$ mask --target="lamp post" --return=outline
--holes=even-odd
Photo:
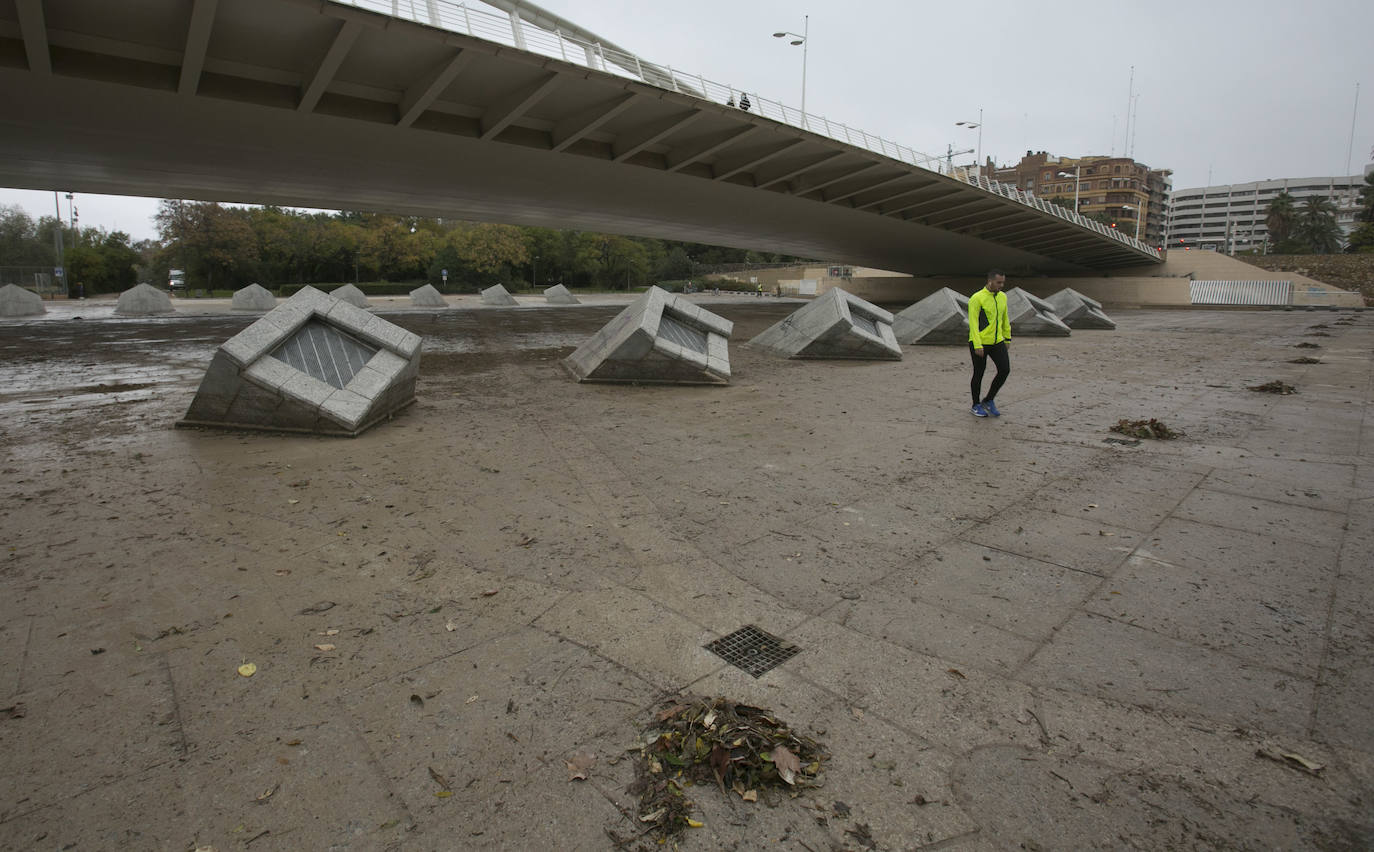
[[[1143,205],[1121,205],[1121,209],[1128,210],[1133,210],[1137,212],[1137,217],[1135,235],[1136,240],[1140,240],[1141,228],[1141,215],[1143,212]]]
[[[980,172],[983,165],[981,155],[981,141],[983,118],[983,109],[979,108],[979,117],[977,121],[960,121],[956,122],[956,126],[962,126],[978,130],[977,144],[976,148],[977,152],[976,155]]]
[[[799,35],[788,31],[773,32],[773,38],[784,38],[789,37],[794,39],[788,43],[792,46],[803,46],[803,61],[801,99],[801,123],[804,130],[807,126],[806,109],[806,82],[807,60],[807,46],[809,31],[809,15],[805,15],[803,33]]]
[[[1074,210],[1075,214],[1079,212],[1079,192],[1081,184],[1080,176],[1081,174],[1081,164],[1077,164],[1073,173],[1075,184],[1075,199]],[[1056,173],[1056,177],[1070,177],[1069,172],[1061,170]]]
[[[539,257],[538,255],[533,255],[533,289],[538,290],[537,268]]]

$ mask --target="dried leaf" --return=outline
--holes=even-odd
[[[743,801],[750,802],[756,802],[758,798],[758,794],[756,790],[749,790],[740,794]]]
[[[465,704],[471,704],[475,702],[479,699],[479,695],[473,695],[466,699]]]
[[[319,644],[313,645],[316,649],[323,652],[327,652],[336,650],[336,646],[333,644]]]
[[[292,505],[299,504],[301,500],[297,499],[293,499],[288,499],[288,503]]]
[[[704,823],[696,820],[690,817],[686,817],[686,822],[687,826],[693,828],[699,828],[704,826]]]
[[[257,666],[253,663],[244,663],[237,668],[238,674],[246,678],[251,677],[257,672]]]
[[[796,774],[800,769],[800,761],[799,757],[783,746],[776,746],[772,751],[771,757],[781,779],[789,785],[794,785]]]
[[[499,589],[495,588],[491,588],[481,592],[481,597],[490,597],[499,593]]]
[[[444,790],[452,789],[449,781],[432,767],[427,767],[430,777]]]
[[[947,668],[947,673],[951,675],[960,679],[966,679],[966,676],[959,670],[955,668]]]
[[[270,799],[277,791],[281,785],[277,785],[264,791],[255,797],[256,802],[263,803]]]
[[[665,814],[666,810],[665,808],[661,808],[648,814],[643,815],[639,818],[641,822],[654,822],[660,818]]]
[[[569,781],[576,780],[587,780],[589,771],[595,766],[597,760],[595,754],[588,752],[575,752],[565,763],[569,773]]]
[[[440,798],[448,798],[453,796],[453,792],[449,790],[443,790],[435,792],[435,797]]]
[[[446,630],[450,632],[457,630],[457,626],[452,620],[448,620],[445,625]]]
[[[317,634],[317,635],[330,636],[334,636],[339,634],[340,630],[335,628],[331,628],[324,631]]]

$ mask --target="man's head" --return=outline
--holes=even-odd
[[[987,288],[990,292],[995,293],[1004,289],[1005,285],[1005,275],[1001,270],[993,269],[987,273]]]

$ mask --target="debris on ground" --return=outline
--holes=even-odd
[[[823,745],[810,738],[798,735],[764,708],[735,703],[723,697],[679,696],[664,701],[640,743],[630,750],[639,752],[635,780],[629,791],[639,795],[639,822],[646,824],[646,831],[665,839],[702,824],[693,818],[694,804],[687,793],[691,788],[715,786],[723,796],[731,792],[746,802],[754,802],[771,791],[784,790],[794,797],[801,788],[815,786],[822,762],[828,758]]]
[[[1302,348],[1313,349],[1322,348],[1319,344],[1308,342],[1299,342],[1301,343],[1295,344],[1295,348]]]
[[[1273,761],[1296,769],[1310,775],[1317,776],[1325,768],[1323,764],[1316,763],[1298,754],[1277,749],[1260,748],[1256,750],[1256,756],[1265,759]]]
[[[1303,356],[1295,359],[1291,359],[1288,363],[1299,364],[1319,364],[1323,362],[1320,359],[1307,356]]]
[[[1250,391],[1287,395],[1296,393],[1296,388],[1281,381],[1275,380],[1259,385],[1247,387]]]
[[[1153,418],[1134,420],[1120,419],[1118,423],[1110,427],[1109,431],[1137,438],[1147,439],[1170,440],[1180,437],[1184,433],[1172,429],[1163,422]]]

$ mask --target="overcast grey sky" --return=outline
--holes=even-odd
[[[1175,189],[1275,178],[1337,175],[1346,169],[1357,83],[1360,101],[1348,173],[1360,174],[1374,147],[1374,4],[1365,0],[1316,0],[1311,3],[1226,0],[1026,3],[1019,0],[974,0],[940,4],[902,0],[698,0],[693,4],[624,0],[543,0],[538,4],[650,60],[797,107],[801,103],[802,49],[770,36],[776,30],[802,31],[804,15],[810,14],[806,99],[808,111],[931,154],[976,147],[977,132],[954,126],[958,120],[976,121],[983,109],[982,152],[1003,164],[1017,161],[1028,149],[1070,156],[1124,152],[1131,68],[1137,100],[1131,155],[1152,167],[1173,169]],[[135,239],[153,237],[156,200],[77,194],[80,224],[129,232]],[[0,189],[0,204],[19,204],[34,215],[53,215],[53,194]]]

